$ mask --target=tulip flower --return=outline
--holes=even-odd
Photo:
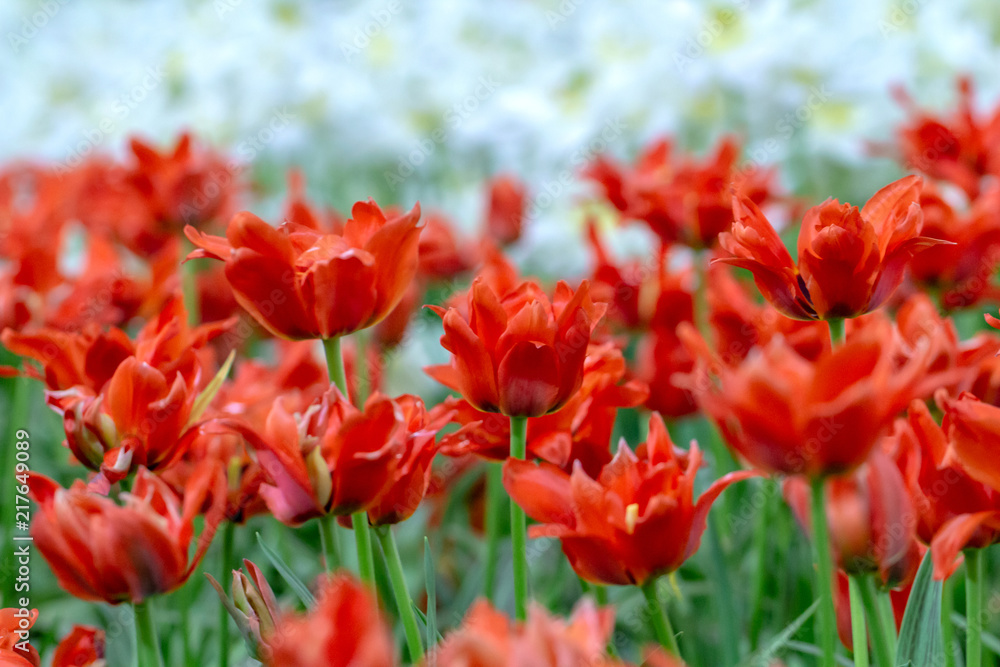
[[[490,182],[490,187],[485,226],[485,233],[501,245],[507,245],[516,241],[520,238],[526,214],[526,191],[524,185],[514,177],[505,175],[496,177]]]
[[[390,667],[396,664],[391,633],[380,618],[376,598],[366,589],[345,574],[323,579],[315,607],[305,614],[285,614],[278,619],[274,636],[263,656],[266,667],[351,667],[355,666]]]
[[[918,537],[932,548],[936,579],[948,578],[958,566],[957,556],[965,549],[981,549],[1000,540],[1000,493],[972,476],[957,454],[962,445],[955,447],[956,439],[964,438],[961,422],[965,420],[960,411],[976,403],[970,398],[959,399],[957,409],[949,407],[954,401],[942,396],[946,417],[945,427],[938,426],[924,401],[912,401],[906,420],[898,420],[892,437],[897,464],[902,472],[917,515],[916,528]]]
[[[655,414],[650,420],[648,441],[635,453],[622,442],[613,460],[604,467],[596,478],[589,477],[578,463],[570,474],[547,463],[539,464],[511,459],[504,464],[504,485],[513,500],[523,507],[527,514],[542,524],[529,528],[531,537],[558,537],[576,574],[593,583],[619,585],[642,585],[659,576],[675,571],[698,549],[710,507],[720,493],[732,483],[759,474],[747,471],[732,473],[716,481],[694,502],[693,493],[695,476],[701,463],[701,450],[694,444],[685,458],[676,451],[661,417]]]
[[[53,657],[52,667],[105,667],[105,653],[106,643],[104,631],[93,627],[76,625],[72,630],[59,644]]]
[[[527,430],[527,450],[531,458],[540,458],[568,471],[572,469],[575,461],[580,461],[585,471],[594,476],[612,459],[608,447],[618,409],[639,406],[649,394],[642,381],[626,380],[625,361],[621,351],[610,343],[590,346],[585,362],[581,388],[560,411],[529,420]],[[495,460],[505,460],[509,454],[510,430],[509,420],[497,414],[479,412],[467,400],[448,397],[435,411],[454,410],[454,421],[462,425],[459,430],[442,436],[440,449],[443,454],[455,457],[474,454]]]
[[[682,337],[700,358],[696,371],[683,380],[734,451],[753,466],[770,472],[818,478],[849,472],[864,462],[880,437],[890,428],[896,415],[911,399],[927,368],[928,347],[920,348],[900,366],[898,362],[897,334],[888,322],[851,331],[845,344],[832,350],[828,347],[815,359],[804,358],[780,336],[732,367],[721,362],[689,327],[681,327]]]
[[[0,610],[0,664],[4,667],[40,667],[40,658],[35,648],[28,643],[27,639],[30,629],[38,619],[38,611],[34,609],[30,610],[22,608],[6,608]]]
[[[794,262],[771,224],[752,200],[746,197],[733,196],[733,228],[719,237],[721,247],[732,256],[714,260],[750,270],[760,291],[769,302],[786,316],[797,319],[839,320],[856,317],[878,308],[889,299],[901,283],[906,265],[914,254],[946,241],[920,236],[923,222],[919,201],[922,183],[918,176],[907,176],[882,188],[861,209],[832,199],[806,211],[798,239],[798,263]]]
[[[1000,163],[995,146],[1000,127],[1000,109],[994,110],[990,116],[982,117],[973,110],[973,87],[970,78],[960,77],[957,82],[959,97],[957,107],[950,117],[937,117],[919,109],[905,91],[897,90],[896,96],[911,115],[910,121],[898,129],[898,139],[903,159],[908,167],[922,171],[932,177],[953,183],[964,190],[970,199],[977,197],[983,176],[989,174],[1000,174]]]
[[[292,339],[331,339],[375,325],[390,313],[399,302],[417,270],[420,208],[417,204],[408,214],[389,219],[374,201],[355,203],[342,234],[328,233],[302,224],[287,222],[275,229],[249,212],[239,213],[230,221],[225,238],[205,234],[189,226],[184,231],[197,248],[188,258],[208,257],[226,262],[226,275],[237,301],[265,328],[276,336]]]
[[[552,302],[534,282],[525,282],[501,298],[480,278],[476,278],[468,297],[468,314],[464,315],[456,308],[429,307],[443,318],[445,332],[440,342],[452,355],[451,364],[426,368],[429,374],[444,385],[458,392],[477,409],[517,417],[537,417],[560,409],[576,392],[582,383],[584,363],[591,332],[604,312],[604,305],[591,302],[588,283],[584,281],[576,292],[561,281],[557,286]]]
[[[32,525],[33,542],[49,564],[60,584],[67,591],[80,599],[118,604],[124,602],[139,603],[154,595],[171,592],[183,584],[198,565],[224,512],[225,482],[218,468],[208,468],[190,481],[181,500],[164,482],[143,468],[139,470],[133,490],[121,493],[122,505],[88,490],[80,480],[67,490],[45,476],[33,472],[28,481],[31,497],[39,506]],[[193,556],[189,555],[189,547],[194,536],[194,520],[208,503],[205,523]]]
[[[646,149],[633,169],[622,168],[600,156],[585,174],[601,186],[605,198],[628,218],[644,221],[660,238],[664,244],[681,243],[697,249],[711,247],[720,233],[726,230],[732,222],[729,204],[732,190],[742,193],[757,204],[762,204],[773,197],[775,170],[753,169],[736,169],[741,147],[734,138],[726,137],[718,145],[712,155],[700,162],[688,156],[677,155],[671,140],[660,140]]]
[[[484,600],[479,600],[469,609],[461,626],[447,635],[438,650],[423,663],[423,667],[513,667],[521,665],[536,667],[556,667],[599,664],[605,667],[625,667],[623,663],[606,655],[607,643],[614,629],[614,610],[610,608],[598,608],[588,597],[578,602],[569,620],[552,617],[542,606],[531,605],[527,622],[513,622]],[[676,663],[661,663],[670,666]]]

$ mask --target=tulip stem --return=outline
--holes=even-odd
[[[351,515],[352,523],[355,534],[357,552],[358,558],[359,576],[362,582],[373,588],[375,584],[373,552],[367,512],[363,510]]]
[[[234,522],[226,520],[224,524],[222,534],[221,575],[221,583],[227,596],[231,594],[233,548],[234,534]],[[219,663],[220,667],[228,667],[230,646],[229,624],[230,618],[225,605],[220,605],[219,628],[219,648],[220,654]]]
[[[650,620],[656,639],[661,646],[674,656],[679,656],[679,650],[676,638],[664,608],[660,603],[657,588],[657,579],[653,578],[647,581],[641,586],[641,590],[646,600]]]
[[[197,283],[198,265],[196,261],[183,262],[181,269],[181,277],[182,299],[187,317],[187,325],[192,326],[199,325],[200,315],[200,296]],[[196,248],[190,241],[185,239],[183,247],[184,257]]]
[[[952,614],[954,610],[954,577],[949,577],[944,580],[942,588],[941,620],[942,628],[942,642],[945,648],[945,667],[955,667],[955,655],[957,648],[955,645],[955,639],[954,624],[952,620]]]
[[[324,560],[324,567],[327,574],[332,572],[340,565],[339,548],[336,532],[336,520],[334,516],[330,515],[326,515],[319,518],[319,530]]]
[[[485,569],[484,594],[490,602],[494,602],[495,581],[499,551],[501,527],[504,509],[505,494],[503,486],[502,473],[502,464],[498,462],[487,462],[486,485],[486,506],[485,525],[487,540],[487,545]]]
[[[147,599],[142,602],[133,604],[135,621],[136,643],[136,666],[141,667],[163,667],[164,663],[160,653],[151,601]]]
[[[879,607],[881,621],[890,657],[894,664],[897,648],[897,633],[895,616],[889,590],[878,592],[877,599]]]
[[[346,400],[350,400],[349,399],[345,368],[341,348],[341,341],[340,337],[331,337],[333,338],[323,339],[323,345],[326,358],[329,378],[331,383],[336,385]]]
[[[827,321],[829,329],[832,347],[835,348],[845,342],[845,319],[831,319]]]
[[[817,566],[817,589],[821,600],[818,614],[823,667],[834,667],[837,636],[832,586],[833,582],[833,571],[825,508],[824,479],[822,477],[811,480],[811,512],[813,539],[813,556]]]
[[[517,503],[512,501],[510,507],[515,596],[515,615],[518,620],[525,620],[527,615],[528,587],[528,573],[526,547],[526,535],[527,531],[526,518],[523,510]],[[520,417],[510,416],[510,458],[526,460],[527,436],[527,417]]]
[[[411,664],[419,664],[423,657],[423,650],[420,633],[406,581],[398,549],[390,525],[375,526],[373,530],[380,543],[388,570],[397,607],[404,629]]]
[[[891,641],[888,637],[889,630],[884,625],[884,618],[880,611],[878,603],[878,596],[874,579],[872,575],[865,575],[860,581],[861,594],[866,613],[871,634],[871,639],[878,665],[890,666],[894,664],[892,655],[893,651]],[[895,627],[893,622],[893,631]]]
[[[855,667],[869,667],[868,640],[865,621],[865,612],[862,598],[863,596],[861,585],[856,575],[849,575],[849,588],[852,636],[852,648]]]
[[[966,613],[967,635],[966,667],[982,667],[982,611],[984,566],[983,551],[979,549],[966,549],[965,554],[966,578]]]

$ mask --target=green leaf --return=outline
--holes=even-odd
[[[816,611],[820,604],[820,600],[816,600],[813,604],[776,636],[772,640],[768,645],[753,653],[740,664],[747,667],[762,667],[766,665],[770,665],[774,658],[788,643],[805,623]]]
[[[944,664],[944,650],[940,623],[941,617],[942,583],[933,579],[933,565],[929,549],[916,575],[905,612],[899,637],[896,662],[897,667],[933,665]]]
[[[310,608],[315,604],[315,599],[307,587],[294,573],[278,554],[264,543],[259,531],[255,536],[258,543],[265,555],[285,581],[295,592],[306,607]]]
[[[195,400],[188,421],[188,427],[198,422],[219,391],[234,362],[235,356],[235,350],[233,350],[217,373],[202,392]]]

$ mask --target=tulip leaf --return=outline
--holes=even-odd
[[[303,603],[307,608],[311,608],[315,602],[315,598],[304,583],[300,580],[278,554],[264,543],[259,531],[256,535],[257,541],[265,555],[288,585],[292,588]]]
[[[940,621],[941,617],[942,583],[933,579],[933,565],[929,549],[916,575],[904,615],[898,642],[896,665],[900,667],[920,667],[926,665],[944,664],[944,651]]]
[[[788,643],[811,616],[815,613],[819,606],[820,600],[816,601],[777,635],[773,639],[767,646],[763,647],[748,657],[740,664],[745,667],[758,667],[771,664],[774,657],[782,648],[786,647]]]
[[[195,400],[190,414],[187,426],[189,427],[199,421],[201,417],[214,399],[220,389],[234,362],[236,352],[233,350],[217,373],[201,393]]]

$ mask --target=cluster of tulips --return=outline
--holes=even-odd
[[[815,642],[800,649],[822,665],[956,664],[983,665],[985,550],[1000,539],[1000,338],[985,328],[962,340],[952,317],[972,311],[978,320],[1000,298],[1000,111],[986,118],[971,109],[971,86],[961,82],[960,108],[939,118],[915,108],[892,144],[910,174],[878,189],[861,208],[831,199],[812,207],[778,191],[776,171],[740,163],[740,143],[725,137],[707,158],[691,157],[666,140],[653,145],[630,167],[599,157],[580,175],[595,185],[584,232],[593,257],[590,275],[552,285],[521,275],[513,260],[527,220],[527,189],[511,176],[492,180],[476,237],[443,215],[357,202],[348,217],[308,202],[302,175],[292,172],[279,225],[238,210],[249,194],[240,170],[186,134],[166,153],[133,139],[128,159],[94,156],[73,169],[11,163],[0,172],[0,323],[4,347],[22,359],[3,371],[19,386],[43,382],[47,406],[61,419],[73,485],[17,468],[8,451],[2,472],[35,501],[30,536],[63,590],[81,600],[134,607],[136,665],[162,667],[168,641],[153,611],[201,569],[210,544],[221,543],[222,575],[210,579],[222,602],[217,648],[199,664],[229,665],[238,628],[250,657],[275,666],[535,666],[699,664],[663,593],[689,584],[679,572],[708,535],[725,580],[725,518],[745,514],[723,490],[748,486],[787,502],[812,550],[815,600],[789,628],[788,637],[815,615]],[[432,538],[451,495],[470,506],[468,531],[484,542],[483,597],[439,636],[435,587],[447,544]],[[385,360],[431,319],[451,360],[424,370],[452,394],[432,406],[416,395],[383,394]],[[234,536],[251,519],[269,516],[289,529],[319,529],[315,572],[294,572],[273,549],[266,554],[288,595],[277,595],[257,552],[234,554]],[[534,602],[528,540],[557,540],[584,592],[568,620]],[[104,629],[78,625],[54,650],[53,667],[106,665]],[[0,613],[0,664],[38,667],[40,655],[19,639],[29,623],[12,606]],[[649,227],[652,252],[621,261],[610,250],[611,219]],[[615,646],[616,613],[607,586],[623,601],[635,590],[644,634],[638,646]],[[406,567],[395,535],[419,510],[429,534],[424,568]],[[965,573],[966,643],[955,641],[952,582]],[[758,638],[738,627],[715,664],[734,664]],[[708,441],[677,447],[670,430],[702,418]],[[513,617],[498,608],[499,569],[513,568]],[[771,220],[798,223],[795,259]],[[760,510],[750,515],[765,546],[774,514]],[[611,442],[631,415],[637,440]],[[64,261],[68,237],[85,239],[72,262]],[[762,665],[779,665],[777,650],[757,655]],[[726,626],[726,619],[705,613],[704,624]]]

